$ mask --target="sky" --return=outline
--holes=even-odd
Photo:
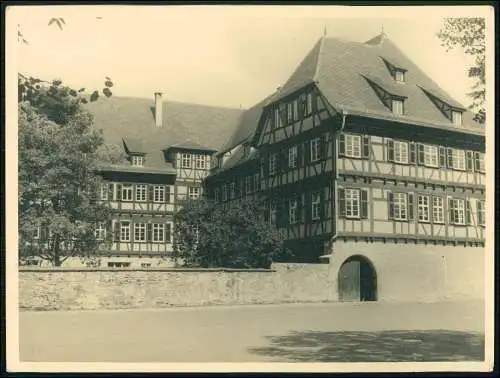
[[[369,7],[307,6],[57,6],[15,7],[9,10],[29,44],[16,44],[18,71],[46,79],[57,78],[74,87],[100,88],[106,75],[114,81],[113,94],[117,96],[153,98],[154,91],[162,91],[167,100],[219,106],[248,108],[263,99],[286,81],[326,29],[327,36],[363,42],[384,31],[393,42],[441,87],[461,103],[468,105],[467,93],[472,83],[466,73],[470,60],[461,50],[445,51],[436,35],[444,18],[457,14],[449,7]],[[64,17],[65,25],[63,32],[47,22],[54,17]],[[471,6],[465,12],[471,15]]]

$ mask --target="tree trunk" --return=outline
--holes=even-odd
[[[55,267],[60,267],[62,263],[60,253],[60,249],[59,236],[56,235],[55,237],[53,249],[53,263]]]

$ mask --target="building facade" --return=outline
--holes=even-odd
[[[411,271],[427,269],[434,282],[430,287],[445,290],[451,285],[444,272],[452,265],[466,265],[475,259],[478,269],[474,274],[480,279],[481,264],[484,260],[485,195],[484,128],[475,123],[469,111],[442,90],[382,34],[363,44],[323,38],[316,44],[284,86],[254,109],[254,125],[242,122],[223,150],[214,159],[216,164],[206,182],[209,194],[217,200],[228,201],[258,192],[268,200],[270,225],[284,231],[287,246],[294,252],[294,261],[307,263],[328,262],[332,269],[332,281],[341,300],[374,300],[381,296],[387,298],[397,291],[398,280],[390,279],[393,273],[377,278],[377,272],[390,265],[418,281],[422,277]],[[457,257],[465,248],[467,259]]]

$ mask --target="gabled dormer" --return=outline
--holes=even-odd
[[[404,68],[400,66],[400,65],[390,61],[382,57],[381,58],[385,64],[391,76],[396,83],[404,83],[406,80],[406,75],[407,69]]]
[[[462,116],[463,113],[466,109],[462,105],[451,99],[442,99],[436,94],[426,88],[420,87],[421,89],[428,97],[432,102],[442,113],[445,117],[449,119],[451,123],[455,126],[460,127],[463,125]]]
[[[407,98],[406,94],[399,88],[395,85],[391,85],[383,82],[379,79],[368,75],[362,75],[367,81],[373,89],[383,104],[395,115],[401,116],[405,114],[405,105]]]
[[[146,152],[142,145],[142,143],[134,138],[125,137],[122,138],[126,154],[127,154],[127,159],[131,165],[137,167],[141,167],[145,165],[146,157]]]

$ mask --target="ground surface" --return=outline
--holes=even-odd
[[[209,307],[141,310],[127,310],[52,312],[20,312],[20,361],[67,362],[278,362],[425,361],[479,361],[484,359],[484,306],[482,302],[452,302],[431,304],[347,303]]]

